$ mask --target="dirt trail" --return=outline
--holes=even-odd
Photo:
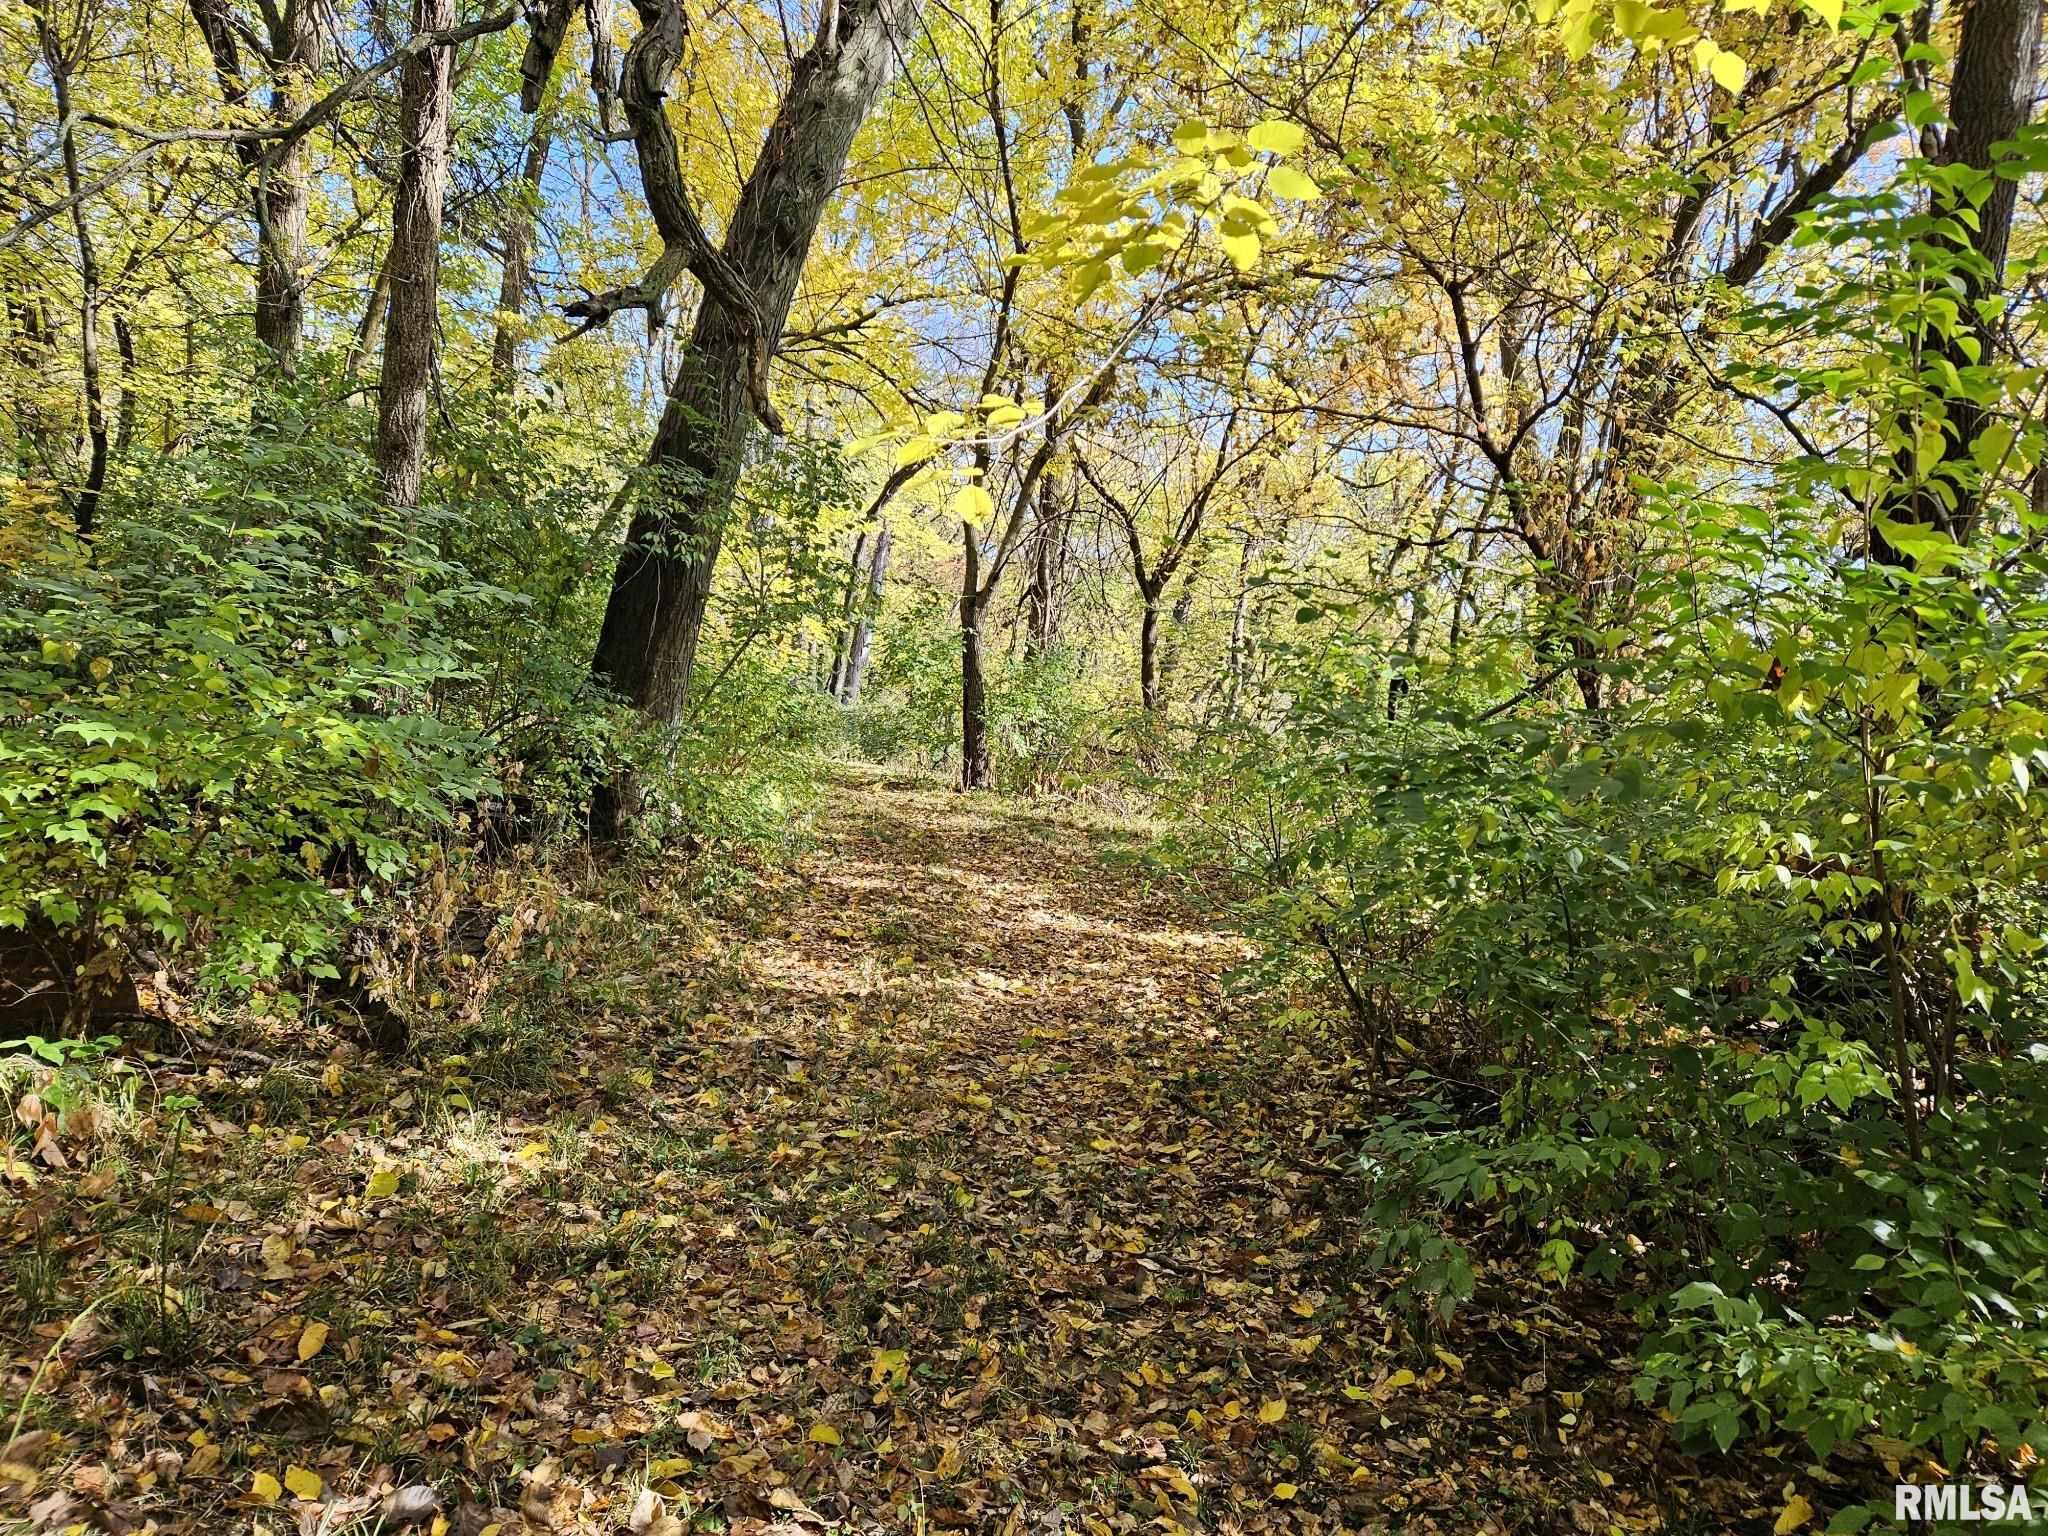
[[[557,920],[547,951],[501,987],[479,1019],[425,1035],[406,1063],[358,1053],[201,1085],[209,1133],[192,1153],[175,1246],[195,1284],[189,1329],[162,1359],[136,1324],[101,1318],[53,1384],[72,1451],[110,1467],[130,1509],[191,1530],[323,1528],[310,1505],[247,1503],[262,1474],[318,1473],[324,1499],[368,1502],[387,1485],[435,1484],[456,1531],[624,1530],[646,1483],[685,1529],[1271,1530],[1571,1530],[1567,1507],[1630,1530],[1646,1508],[1588,1464],[1590,1404],[1559,1423],[1578,1331],[1539,1302],[1477,1360],[1405,1348],[1358,1253],[1348,1126],[1360,1111],[1322,1052],[1235,1014],[1220,981],[1245,948],[1139,862],[1136,831],[864,776],[834,785],[811,849],[706,920],[665,890],[619,885]],[[149,1445],[181,1448],[182,1475],[149,1483],[132,1468]],[[1627,1459],[1635,1442],[1604,1427],[1591,1460]],[[73,1231],[100,1219],[81,1200]],[[1540,1359],[1550,1380],[1518,1385]]]

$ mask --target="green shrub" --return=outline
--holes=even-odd
[[[135,514],[112,519],[90,550],[45,524],[0,584],[0,926],[43,922],[97,950],[147,936],[166,945],[203,945],[208,977],[238,987],[298,966],[322,974],[362,891],[397,880],[455,809],[489,787],[482,741],[433,712],[433,690],[467,676],[465,659],[447,637],[452,614],[495,597],[428,549],[424,530],[395,524],[372,509],[365,465],[343,450],[254,439],[236,448],[190,454],[137,488]]]

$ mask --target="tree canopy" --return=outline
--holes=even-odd
[[[1367,0],[632,0],[27,0],[0,15],[0,1081],[14,1110],[0,1180],[13,1205],[0,1515],[39,1528],[547,1528],[1231,1530],[1883,1528],[1960,1481],[2025,1490],[2048,1444],[2048,439],[2040,0]],[[484,1242],[504,1213],[596,1248]],[[1122,1327],[1131,1345],[1075,1367],[1072,1341]],[[399,1366],[413,1308],[438,1363]],[[706,1350],[695,1391],[661,1350]]]

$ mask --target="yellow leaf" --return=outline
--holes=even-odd
[[[319,1499],[324,1491],[324,1480],[315,1472],[296,1466],[289,1466],[285,1472],[284,1485],[299,1499],[310,1501]]]
[[[1774,1536],[1786,1536],[1804,1526],[1811,1518],[1814,1512],[1811,1503],[1802,1495],[1795,1493],[1788,1500],[1773,1526]]]
[[[920,434],[910,438],[899,447],[895,456],[895,465],[899,468],[906,468],[919,463],[933,456],[938,450],[938,444],[932,437]]]
[[[254,1498],[263,1502],[273,1502],[281,1496],[283,1490],[277,1479],[268,1472],[258,1471],[253,1478],[251,1493]]]
[[[1249,271],[1256,265],[1261,251],[1261,242],[1257,234],[1248,232],[1239,234],[1222,234],[1218,237],[1220,246],[1234,267],[1241,272]]]
[[[1414,1384],[1418,1378],[1413,1371],[1404,1368],[1393,1372],[1377,1390],[1382,1393],[1390,1393]]]
[[[1823,19],[1831,29],[1839,26],[1843,11],[1843,0],[1804,0],[1808,8]]]
[[[1274,196],[1293,201],[1306,202],[1318,200],[1322,195],[1321,189],[1311,177],[1293,166],[1276,166],[1268,179],[1267,186]]]
[[[1272,1424],[1280,1422],[1287,1414],[1287,1403],[1279,1398],[1262,1402],[1257,1415],[1258,1421],[1263,1424]]]
[[[839,1431],[829,1423],[819,1422],[812,1427],[808,1437],[811,1442],[833,1446],[843,1445],[843,1439]]]
[[[367,1193],[370,1198],[377,1199],[388,1198],[397,1192],[400,1179],[398,1171],[392,1167],[375,1170],[368,1180]]]
[[[899,1387],[906,1385],[909,1371],[909,1358],[906,1351],[898,1349],[885,1350],[877,1349],[873,1353],[869,1368],[871,1384],[880,1385],[887,1381]]]
[[[961,488],[954,498],[953,507],[955,514],[965,523],[978,526],[992,520],[995,510],[993,499],[985,488],[975,484],[969,484]]]
[[[1282,120],[1269,120],[1252,127],[1245,140],[1253,150],[1280,155],[1292,154],[1301,148],[1306,138],[1306,131],[1296,124]]]
[[[302,1364],[320,1352],[328,1338],[330,1330],[328,1323],[315,1321],[306,1325],[299,1338],[297,1345],[297,1358]]]
[[[1696,67],[1706,70],[1719,86],[1731,94],[1739,93],[1747,79],[1747,65],[1741,56],[1722,48],[1711,39],[1702,38],[1694,44],[1693,57]]]
[[[1273,1495],[1275,1499],[1284,1501],[1291,1500],[1296,1496],[1298,1489],[1296,1485],[1288,1482],[1283,1482],[1274,1486]]]

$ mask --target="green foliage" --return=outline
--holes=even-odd
[[[929,595],[880,626],[861,702],[847,714],[845,730],[853,752],[873,762],[910,761],[927,768],[943,768],[955,760],[960,729],[960,635],[948,605]],[[1044,789],[1070,770],[1105,734],[1103,713],[1091,697],[1078,655],[1056,649],[1046,654],[987,658],[988,731],[999,787],[1020,791]]]
[[[959,636],[948,602],[935,592],[921,595],[879,627],[861,701],[848,713],[847,731],[854,752],[872,761],[912,760],[931,768],[948,760],[956,749],[959,711]]]
[[[136,486],[137,515],[120,519],[90,550],[46,527],[0,583],[0,805],[0,925],[49,924],[96,947],[144,937],[175,946],[204,941],[209,975],[236,987],[300,966],[325,971],[338,934],[364,891],[396,881],[455,808],[490,787],[480,740],[434,713],[433,691],[469,676],[448,631],[451,616],[496,597],[432,552],[417,533],[372,511],[361,464],[338,450],[258,439],[185,455]]]
[[[799,830],[802,814],[815,797],[818,760],[837,725],[833,705],[805,676],[746,654],[711,665],[719,680],[694,700],[687,720],[648,764],[657,799],[650,830],[660,837],[683,837],[704,844],[771,852],[787,848]]]
[[[1472,1294],[1474,1261],[1440,1213],[1470,1209],[1550,1275],[1618,1289],[1650,1328],[1637,1390],[1671,1409],[1684,1433],[1725,1449],[1744,1434],[1797,1434],[1820,1456],[1857,1436],[1928,1450],[1957,1465],[1980,1447],[2048,1449],[2048,1239],[2038,1218],[2048,1110],[2040,957],[2048,947],[2048,560],[2045,517],[2026,492],[2043,431],[2029,414],[2040,371],[1984,357],[1960,294],[1980,270],[1958,209],[1982,198],[1989,177],[1907,163],[1889,189],[1825,204],[1800,239],[1835,249],[1829,280],[1741,313],[1759,344],[1821,329],[1845,349],[1817,363],[1763,344],[1738,376],[1753,396],[1804,402],[1836,447],[1796,455],[1736,500],[1713,499],[1682,483],[1651,487],[1627,625],[1593,630],[1555,606],[1458,665],[1403,663],[1412,691],[1389,720],[1390,618],[1367,594],[1333,598],[1324,575],[1292,573],[1274,595],[1304,598],[1295,639],[1270,645],[1265,717],[1231,720],[1203,777],[1211,841],[1239,870],[1269,982],[1320,973],[1346,1001],[1362,1055],[1426,1091],[1374,1120],[1361,1163],[1373,1204],[1373,1262],[1398,1268],[1406,1295],[1446,1315]],[[1603,677],[1608,705],[1594,717],[1543,698],[1565,655]]]
[[[989,724],[999,786],[1034,790],[1048,786],[1070,770],[1095,739],[1099,716],[1085,695],[1079,659],[1069,651],[1055,650],[1044,654],[1020,657],[997,670],[991,682]]]

